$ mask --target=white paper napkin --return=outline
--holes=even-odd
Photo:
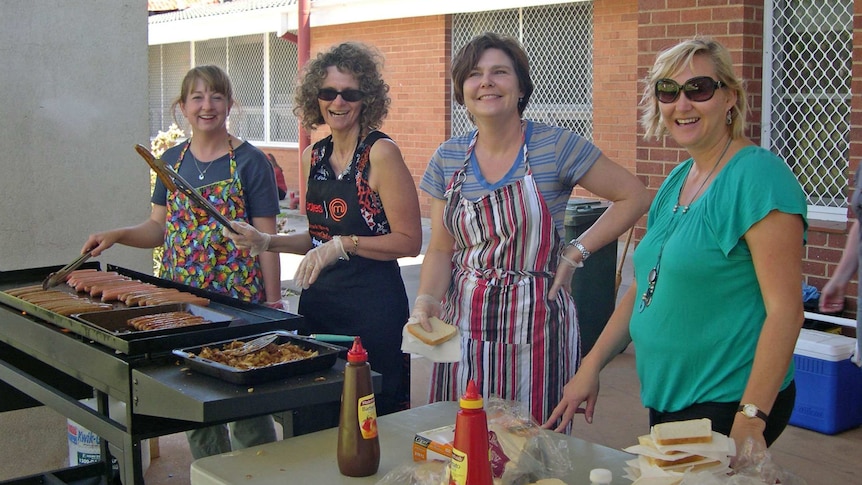
[[[429,345],[415,338],[407,329],[405,324],[402,330],[402,341],[401,348],[402,352],[418,354],[429,359],[433,362],[444,363],[459,362],[461,357],[461,343],[460,332],[445,342],[434,346]]]

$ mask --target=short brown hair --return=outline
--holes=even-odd
[[[469,74],[476,66],[485,50],[493,48],[503,51],[512,61],[520,86],[524,93],[518,104],[519,116],[523,114],[534,88],[529,71],[529,59],[521,44],[516,39],[491,32],[486,32],[475,37],[460,49],[453,59],[451,73],[454,93],[456,102],[463,106],[464,100],[463,85]]]

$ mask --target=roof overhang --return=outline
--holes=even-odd
[[[215,6],[195,8],[169,14],[150,16],[148,45],[157,45],[274,32],[280,36],[298,29],[298,13],[297,0],[268,1],[251,0],[245,6],[243,2],[233,2]],[[317,0],[311,2],[309,21],[310,27],[316,27],[405,18],[506,9],[578,2],[571,0],[404,0]]]

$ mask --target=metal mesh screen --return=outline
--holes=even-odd
[[[591,2],[574,3],[452,15],[452,56],[475,35],[488,31],[517,38],[524,45],[530,60],[531,75],[535,89],[524,114],[526,118],[570,129],[588,139],[592,138],[592,70],[593,6]],[[465,108],[455,103],[453,95],[452,116],[452,136],[473,130],[473,124],[469,121]]]
[[[814,0],[774,0],[772,4],[772,24],[766,34],[772,46],[773,58],[764,60],[771,65],[772,75],[769,84],[771,107],[764,107],[770,118],[768,130],[769,149],[778,154],[789,164],[809,198],[810,207],[824,214],[846,215],[847,199],[845,192],[848,182],[852,47],[852,0],[837,0],[826,2]]]
[[[229,130],[239,137],[254,142],[277,142],[296,143],[298,139],[297,119],[292,115],[294,89],[297,73],[297,50],[295,44],[277,37],[273,33],[214,39],[190,43],[181,43],[150,47],[149,54],[150,118],[150,136],[154,137],[175,121],[186,134],[190,134],[188,124],[177,108],[174,119],[169,106],[178,97],[182,79],[190,67],[197,65],[212,64],[224,68],[231,78],[236,104],[229,119]]]
[[[188,124],[177,107],[175,114],[171,110],[171,104],[178,98],[183,77],[191,65],[191,53],[188,42],[149,47],[149,108],[150,134],[151,138],[156,137],[159,131],[166,131],[171,124],[176,122],[183,131],[188,134]]]

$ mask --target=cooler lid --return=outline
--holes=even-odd
[[[855,339],[850,337],[819,331],[802,328],[795,349],[795,354],[829,361],[838,361],[849,359],[853,353],[855,346]]]

